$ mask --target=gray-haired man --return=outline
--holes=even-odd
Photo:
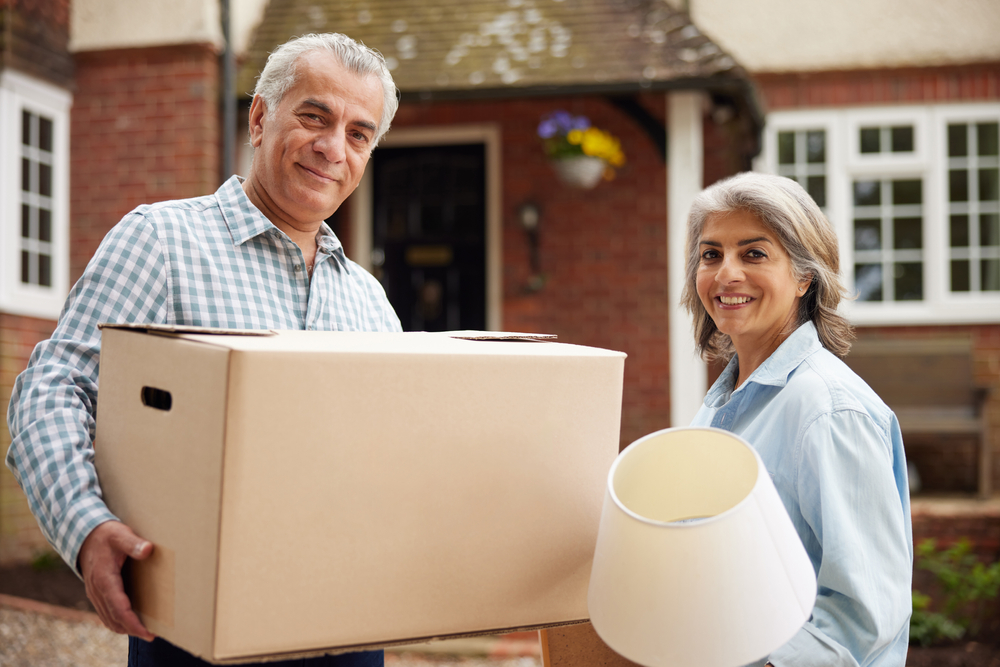
[[[341,34],[324,34],[293,39],[272,53],[258,83],[250,113],[250,140],[255,152],[247,179],[230,178],[214,195],[137,207],[109,233],[71,293],[53,336],[35,347],[27,370],[17,378],[8,414],[12,442],[7,459],[45,535],[63,557],[83,576],[89,597],[108,629],[130,635],[129,666],[207,664],[154,636],[141,624],[124,590],[120,569],[127,558],[145,559],[155,547],[118,520],[104,504],[93,464],[100,338],[98,322],[138,322],[237,328],[398,331],[401,327],[378,282],[346,257],[339,242],[324,222],[358,185],[372,151],[389,126],[397,107],[396,88],[381,56]],[[317,658],[306,664],[369,667],[383,664],[381,651]]]

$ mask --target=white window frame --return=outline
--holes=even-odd
[[[827,134],[827,205],[824,210],[838,233],[842,278],[850,293],[854,293],[854,259],[852,217],[853,199],[852,184],[855,179],[872,178],[882,179],[919,178],[923,181],[923,214],[924,300],[918,301],[843,302],[842,311],[854,323],[860,325],[922,325],[1000,323],[1000,293],[951,293],[949,281],[949,246],[947,125],[951,123],[1000,122],[1000,103],[903,105],[891,107],[853,107],[769,112],[761,153],[755,162],[755,170],[777,174],[777,133],[784,131],[823,129]],[[912,153],[861,154],[859,142],[860,127],[904,125],[913,124],[915,149]]]
[[[0,312],[49,319],[57,319],[65,301],[69,287],[69,113],[73,96],[66,90],[22,73],[10,69],[0,72]],[[51,286],[28,285],[21,282],[21,126],[23,110],[53,119]]]

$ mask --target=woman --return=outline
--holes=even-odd
[[[758,663],[793,667],[848,665],[904,666],[911,604],[912,542],[905,461],[899,425],[892,411],[840,360],[848,353],[853,335],[850,324],[835,311],[845,292],[838,278],[839,263],[837,238],[829,222],[803,188],[788,178],[746,172],[707,188],[696,198],[689,217],[687,270],[684,303],[694,317],[696,342],[704,359],[729,361],[727,367],[708,393],[692,425],[718,427],[740,435],[757,449],[810,557],[818,579],[818,597],[810,619],[791,640]]]

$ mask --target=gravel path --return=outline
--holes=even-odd
[[[124,667],[127,659],[127,638],[113,633],[104,628],[93,614],[0,595],[0,667]],[[415,647],[411,647],[386,653],[385,667],[541,667],[541,660],[529,646],[522,656],[492,657],[477,653],[466,639]],[[479,644],[488,649],[489,640]]]

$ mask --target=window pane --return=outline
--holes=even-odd
[[[38,209],[39,221],[38,240],[45,242],[52,242],[52,236],[51,211],[44,209]]]
[[[31,231],[31,210],[29,206],[25,204],[22,204],[21,209],[21,234],[22,238],[32,238]]]
[[[22,191],[27,192],[31,192],[31,169],[32,165],[31,161],[26,158],[22,158],[22,166],[21,170],[22,174]]]
[[[971,290],[970,277],[970,264],[968,260],[951,260],[951,279],[950,288],[952,292],[967,292]]]
[[[894,249],[917,249],[922,248],[922,220],[919,218],[897,218],[893,220],[893,245]]]
[[[862,128],[860,131],[860,141],[861,153],[876,153],[880,152],[880,128]]]
[[[985,247],[996,246],[1000,246],[1000,214],[982,214],[980,217],[980,246]]]
[[[826,206],[826,180],[825,176],[808,176],[807,181],[806,190],[816,203],[821,208]]]
[[[969,217],[966,215],[952,215],[950,218],[950,247],[968,247],[969,243]]]
[[[914,152],[914,134],[912,126],[891,127],[891,136],[892,152]]]
[[[981,289],[984,291],[1000,291],[1000,260],[994,259],[986,259],[981,261]]]
[[[1000,128],[1000,124],[996,123],[983,123],[977,125],[977,133],[978,155],[983,156],[997,156],[1000,152],[1000,137],[998,137]]]
[[[882,283],[882,268],[880,264],[859,264],[855,266],[855,286],[858,292],[858,301],[882,301],[883,296]]]
[[[30,269],[30,255],[28,251],[21,250],[21,282],[27,284],[32,284]]]
[[[825,131],[808,131],[806,134],[807,163],[825,163]]]
[[[41,254],[38,257],[38,285],[46,287],[50,287],[52,283],[51,278],[51,258],[49,255]]]
[[[907,262],[909,263],[894,263],[894,280],[895,299],[898,301],[922,300],[922,263]]]
[[[31,146],[31,136],[32,114],[26,110],[22,110],[22,144],[26,146]]]
[[[40,163],[38,164],[39,174],[39,188],[38,190],[41,195],[50,197],[52,194],[52,170],[51,165]]]
[[[922,203],[922,182],[919,180],[898,180],[892,182],[893,200],[893,204],[897,205],[918,204]]]
[[[965,170],[949,170],[949,201],[955,202],[968,201],[968,172]]]
[[[877,181],[855,181],[854,186],[854,205],[859,206],[880,205],[881,201],[880,183]]]
[[[52,152],[53,130],[53,124],[51,119],[43,117],[39,117],[39,146],[43,151]]]
[[[968,155],[967,136],[967,129],[966,125],[948,125],[948,153],[950,157],[962,157]]]
[[[880,220],[876,219],[859,219],[854,221],[854,248],[857,250],[876,250],[881,249],[881,231]]]
[[[795,160],[795,156],[794,141],[795,137],[793,132],[778,132],[778,164],[794,164]]]
[[[1000,170],[994,168],[989,169],[979,169],[979,201],[995,201],[1000,200]]]

